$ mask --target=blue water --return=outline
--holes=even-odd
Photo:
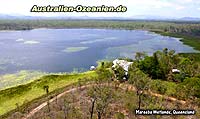
[[[178,52],[197,52],[192,48],[188,46],[184,45],[178,39],[170,37],[166,37],[156,34],[145,31],[133,30],[117,30],[95,29],[34,29],[36,30],[22,31],[4,31],[0,32],[0,74],[13,73],[22,70],[37,70],[47,72],[70,72],[75,69],[84,70],[88,70],[91,65],[96,65],[96,61],[104,59],[111,59],[119,57],[128,57],[133,58],[135,52],[140,52],[144,51],[150,54],[157,50],[161,50],[166,47],[170,49],[176,50]],[[71,52],[72,51],[65,52],[64,50],[71,47],[75,48],[85,47],[85,49],[75,51]]]

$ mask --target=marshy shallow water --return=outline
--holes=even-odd
[[[133,58],[136,51],[137,52],[145,52],[151,54],[155,51],[165,48],[176,50],[177,53],[188,53],[199,52],[179,41],[179,39],[160,35],[146,31],[136,30],[119,30],[97,29],[34,29],[36,30],[20,31],[4,31],[0,32],[0,74],[13,73],[22,70],[38,70],[44,72],[70,72],[76,69],[83,70],[88,70],[91,65],[96,65],[97,60],[108,59],[113,59],[119,57],[126,57]]]

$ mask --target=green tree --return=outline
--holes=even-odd
[[[43,88],[46,92],[47,96],[49,93],[49,87],[50,86],[47,85],[43,86]]]
[[[136,88],[138,99],[138,109],[142,108],[141,107],[142,99],[142,97],[144,93],[144,91],[149,89],[149,86],[150,78],[140,70],[134,65],[131,65],[130,69],[129,70],[130,77],[128,82],[131,84],[134,84],[132,85]]]
[[[114,69],[113,68],[115,77],[118,81],[123,81],[124,75],[125,75],[125,71],[124,70],[121,66],[117,65]]]
[[[200,78],[193,77],[191,78],[186,78],[182,84],[185,85],[185,88],[187,92],[186,93],[190,95],[188,96],[192,96],[200,98]]]
[[[50,107],[49,98],[49,94],[48,96],[49,92],[49,87],[50,86],[47,85],[43,86],[43,88],[46,92],[46,93],[48,100],[47,102],[48,112],[50,112]]]
[[[137,62],[138,61],[139,61],[145,58],[146,54],[143,52],[136,52],[135,58]]]
[[[94,111],[94,107],[96,107],[96,110],[98,119],[101,119],[110,102],[112,101],[113,94],[114,94],[111,88],[109,87],[105,87],[100,84],[96,84],[95,86],[88,91],[88,95],[91,97],[91,101],[92,105],[91,103],[90,114],[90,118],[92,119]]]

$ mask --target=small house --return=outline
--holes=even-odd
[[[174,73],[179,74],[180,72],[180,70],[176,69],[172,69],[172,73]]]
[[[91,70],[95,70],[97,68],[95,66],[91,66],[90,69]]]

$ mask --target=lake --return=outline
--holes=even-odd
[[[136,52],[145,52],[151,54],[155,51],[165,48],[176,50],[177,53],[188,53],[199,52],[179,41],[179,39],[160,35],[146,31],[136,30],[118,30],[96,29],[34,29],[36,30],[18,31],[0,31],[0,74],[13,73],[22,70],[38,70],[44,72],[70,72],[74,70],[84,71],[89,69],[91,65],[96,65],[97,60],[108,59],[114,59],[120,57],[126,57],[133,58]]]

